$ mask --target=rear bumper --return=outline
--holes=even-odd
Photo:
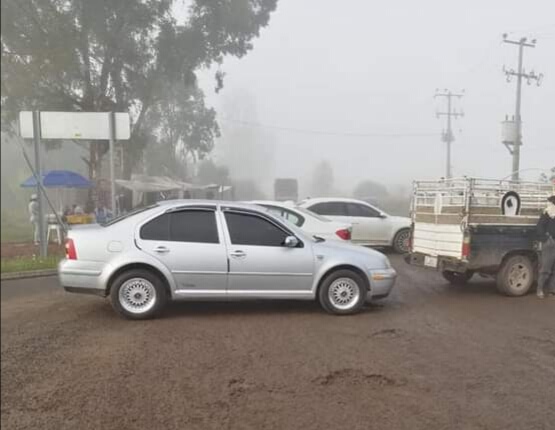
[[[92,262],[84,262],[76,260],[69,260],[65,259],[60,262],[58,266],[58,276],[60,284],[66,291],[70,292],[97,295],[106,297],[106,289],[100,278],[102,272],[103,264]]]
[[[384,298],[388,296],[392,290],[395,284],[397,277],[397,272],[392,268],[387,269],[373,270],[369,272],[370,291],[367,297],[367,301],[374,299]]]
[[[431,267],[425,264],[425,257],[432,257],[426,254],[420,253],[409,253],[404,256],[405,261],[409,264],[412,265],[441,272],[446,270],[456,272],[460,272],[462,273],[468,271],[468,262],[455,258],[451,257],[437,256],[437,266],[435,267]]]

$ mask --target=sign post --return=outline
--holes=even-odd
[[[117,215],[115,188],[114,145],[116,140],[128,140],[130,136],[130,118],[128,112],[59,112],[21,111],[19,117],[20,136],[24,138],[34,139],[35,147],[35,157],[37,180],[37,189],[40,218],[39,229],[41,248],[41,256],[45,256],[47,251],[44,209],[42,197],[42,174],[40,164],[40,149],[41,139],[94,140],[109,140],[110,158],[111,206],[113,216]]]
[[[109,141],[110,163],[110,171],[111,193],[111,204],[112,216],[116,218],[117,214],[115,186],[115,177],[114,154],[114,144],[116,136],[116,132],[115,113],[110,111],[109,119],[109,123],[110,137]]]
[[[39,249],[41,258],[47,257],[47,248],[45,227],[45,217],[42,192],[42,173],[40,159],[41,133],[40,118],[40,111],[32,111],[32,122],[34,141],[35,165],[35,170],[37,185],[37,196],[39,217],[38,222],[39,244]],[[34,225],[33,228],[37,228]]]

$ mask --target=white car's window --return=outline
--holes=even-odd
[[[269,221],[258,216],[244,213],[226,212],[225,216],[230,238],[232,244],[237,245],[270,246],[276,247],[283,246],[288,233],[278,227]]]
[[[326,215],[331,216],[348,216],[347,209],[345,203],[341,202],[321,202],[309,207],[310,210],[318,214],[326,216]]]
[[[378,217],[380,212],[368,206],[356,203],[347,203],[347,211],[349,216],[358,217]]]
[[[304,208],[302,207],[296,207],[295,209],[300,212],[308,216],[315,218],[320,221],[323,222],[331,222],[331,220],[312,211]]]
[[[287,209],[279,207],[268,205],[264,205],[268,210],[269,212],[282,218],[297,226],[297,227],[301,227],[304,222],[304,218]]]
[[[172,213],[166,213],[148,222],[141,228],[140,237],[145,240],[170,241],[181,242],[204,243],[219,243],[218,233],[214,211],[198,210],[186,210]]]

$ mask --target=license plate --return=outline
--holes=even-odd
[[[438,262],[438,258],[433,256],[425,256],[424,261],[424,265],[428,267],[430,267],[437,268]]]

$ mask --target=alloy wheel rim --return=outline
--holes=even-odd
[[[328,296],[330,301],[334,307],[340,310],[348,310],[354,307],[358,301],[361,293],[358,284],[353,280],[349,278],[338,278],[331,284],[328,292]]]
[[[409,236],[410,236],[408,232],[405,232],[398,235],[396,243],[397,245],[397,249],[401,250],[403,252],[408,252],[409,250]]]
[[[143,278],[132,278],[123,283],[119,291],[119,301],[122,307],[127,311],[134,314],[139,314],[147,312],[155,305],[157,299],[156,295],[156,291],[153,284],[149,281]]]

